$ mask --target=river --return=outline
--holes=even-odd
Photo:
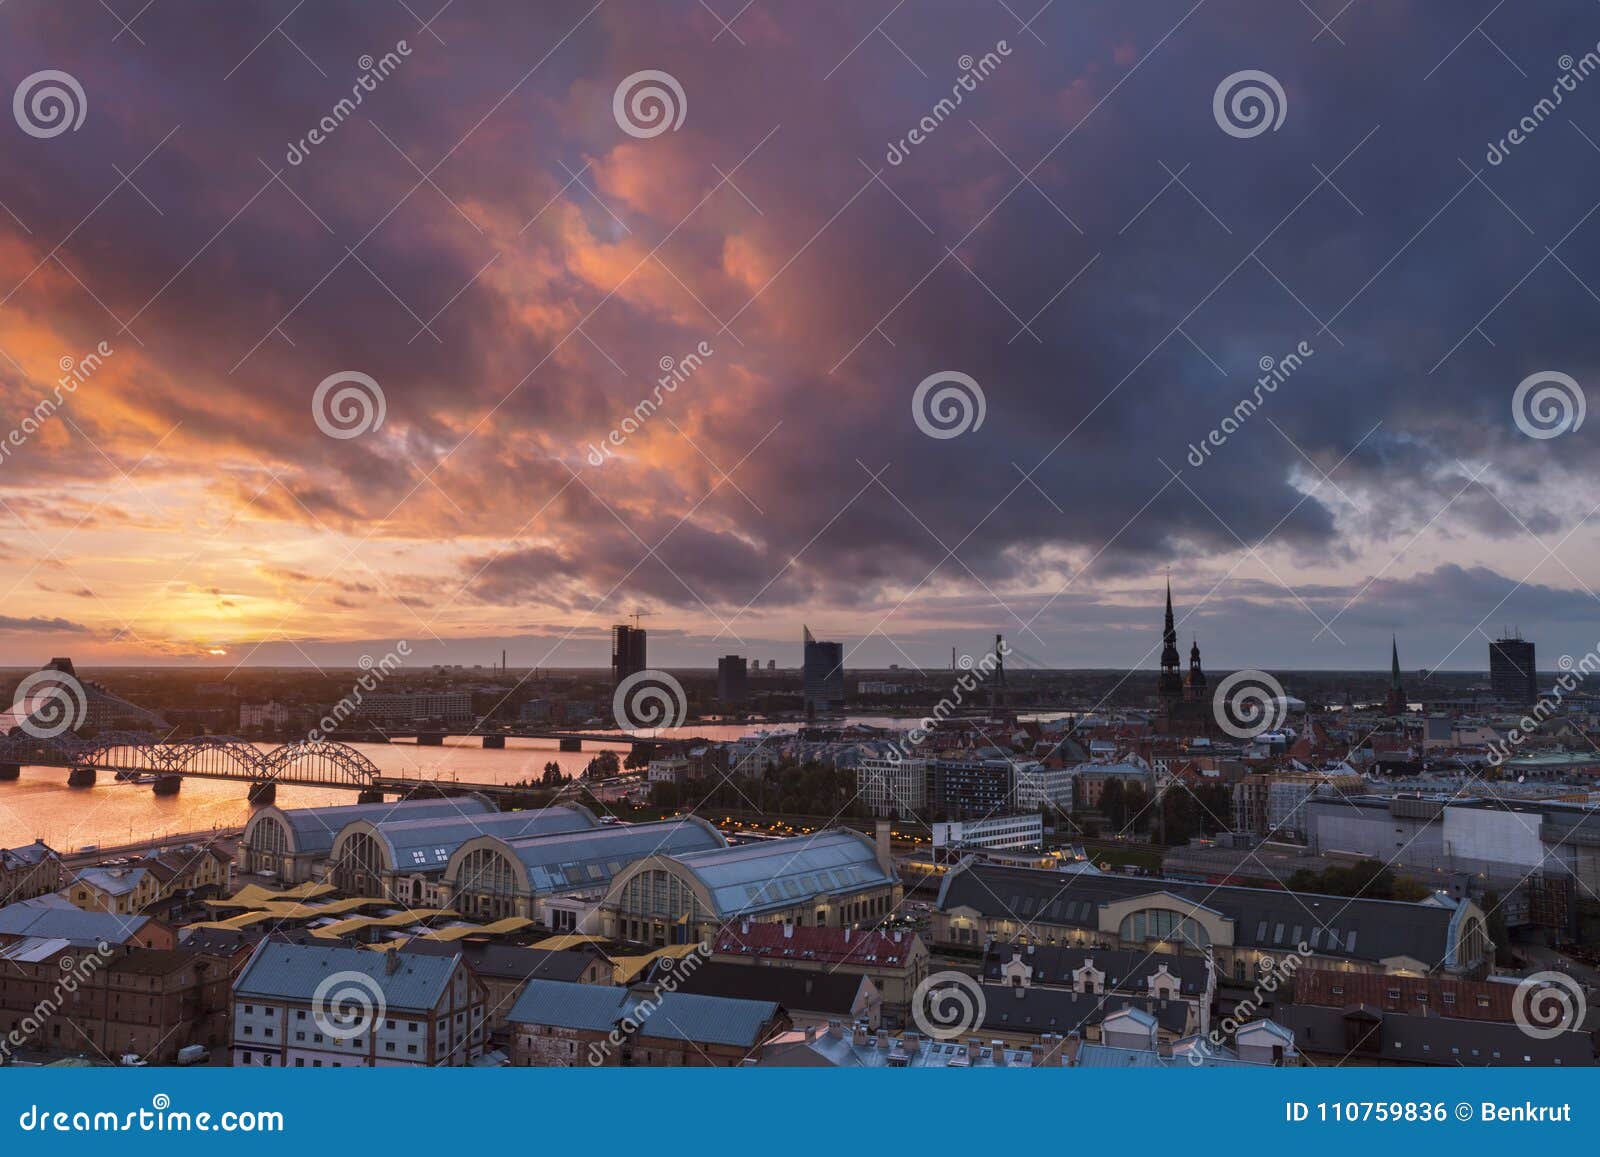
[[[0,847],[15,847],[41,838],[60,852],[74,851],[86,845],[107,846],[183,833],[242,826],[251,815],[244,782],[186,778],[178,795],[157,798],[148,785],[115,782],[110,772],[103,772],[94,788],[68,788],[65,768],[24,767],[18,781],[0,782]],[[512,783],[539,778],[547,762],[555,760],[567,775],[577,776],[602,746],[587,743],[583,752],[560,752],[556,740],[508,739],[505,749],[483,749],[479,739],[448,739],[443,746],[420,747],[411,742],[352,744],[387,775],[472,782]],[[275,799],[281,808],[355,803],[355,794],[349,790],[282,786]],[[797,730],[796,722],[753,725],[695,725],[682,734],[726,741],[765,730],[780,734]],[[875,717],[853,717],[847,722],[883,726],[908,726],[907,721]],[[630,747],[621,736],[613,749],[624,755]]]

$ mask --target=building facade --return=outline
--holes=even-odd
[[[1539,697],[1536,673],[1536,660],[1534,643],[1512,636],[1491,641],[1489,647],[1489,669],[1491,692],[1495,699],[1503,703],[1520,707],[1533,705]]]
[[[804,709],[809,714],[836,712],[842,709],[845,702],[844,655],[842,643],[816,640],[807,627],[803,629],[803,691]]]
[[[828,829],[809,835],[676,855],[651,855],[629,866],[613,880],[600,905],[601,933],[616,939],[656,946],[708,942],[723,926],[742,919],[834,928],[877,922],[898,908],[902,890],[889,853],[887,822],[880,821],[877,842],[850,830]]]
[[[303,1067],[462,1066],[483,1053],[487,1037],[486,989],[458,954],[448,957],[285,942],[263,939],[233,985],[230,1020],[232,1057],[234,1066]]]
[[[859,761],[856,771],[858,790],[861,800],[871,815],[878,818],[915,818],[925,814],[929,804],[928,763],[922,759],[875,757],[865,757]]]

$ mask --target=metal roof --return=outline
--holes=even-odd
[[[557,833],[593,830],[600,825],[588,808],[562,805],[527,811],[461,815],[457,813],[419,818],[409,817],[372,823],[378,835],[388,846],[393,867],[401,871],[442,871],[455,851],[464,843],[480,836],[495,836],[509,841]]]
[[[379,824],[383,821],[490,814],[495,808],[477,795],[440,800],[409,800],[396,802],[288,809],[264,809],[257,817],[275,814],[288,825],[294,835],[297,853],[329,852],[340,830],[359,819]]]
[[[749,1048],[759,1043],[764,1029],[778,1013],[779,1005],[772,1001],[760,1001],[672,992],[646,998],[629,1009],[629,1015],[641,1024],[637,1036],[694,1042],[700,1044],[719,1044]]]
[[[428,1012],[437,1006],[462,958],[458,955],[445,956],[369,952],[363,949],[265,940],[258,948],[233,986],[234,998],[274,999],[310,1003],[322,982],[338,973],[357,973],[367,978],[382,992],[384,1005],[389,1011]]]
[[[530,981],[508,1014],[509,1022],[604,1032],[612,1030],[625,1014],[629,996],[627,989],[603,986],[535,979]]]
[[[80,910],[55,896],[17,902],[0,910],[0,935],[8,935],[59,938],[68,940],[77,945],[96,945],[101,942],[121,944],[151,921],[149,917]]]
[[[586,887],[604,887],[628,866],[650,855],[680,855],[727,847],[722,834],[696,818],[626,825],[614,825],[587,831],[571,832],[506,841],[512,854],[525,866],[534,893],[546,893]]]
[[[715,905],[717,917],[724,920],[772,909],[790,908],[819,896],[889,885],[895,880],[878,865],[873,842],[854,832],[830,829],[808,835],[676,856],[677,861],[707,888]]]
[[[1099,905],[1149,896],[1152,906],[1216,912],[1234,922],[1234,945],[1278,952],[1294,951],[1303,940],[1314,954],[1374,961],[1405,955],[1431,965],[1448,961],[1452,948],[1451,926],[1458,911],[1430,904],[1364,899],[1280,890],[1198,884],[1167,879],[1077,875],[974,863],[950,872],[942,882],[938,906],[941,911],[967,906],[989,917],[1015,920],[1022,924],[1098,929]],[[1163,903],[1162,892],[1174,898]]]

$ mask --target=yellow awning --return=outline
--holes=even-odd
[[[660,948],[644,955],[620,957],[614,957],[611,961],[613,968],[613,984],[620,986],[629,985],[656,960],[663,958],[682,959],[700,951],[700,945],[695,943]]]

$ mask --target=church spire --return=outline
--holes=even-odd
[[[1409,709],[1406,695],[1402,684],[1396,637],[1392,637],[1391,662],[1391,680],[1385,703],[1386,713],[1393,715],[1405,715]]]
[[[1170,579],[1170,574],[1167,579],[1166,602],[1161,663],[1161,673],[1158,683],[1158,693],[1163,701],[1175,701],[1183,697],[1183,679],[1179,673],[1180,659],[1177,643]]]

